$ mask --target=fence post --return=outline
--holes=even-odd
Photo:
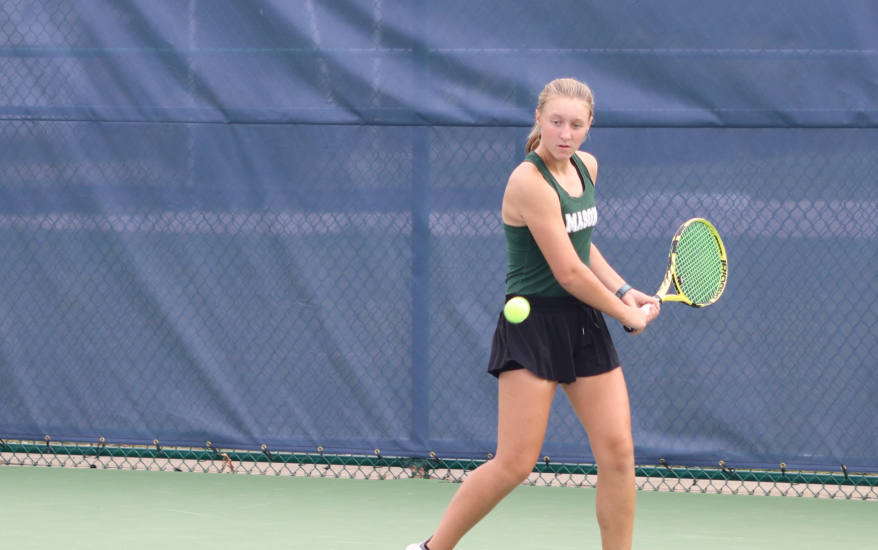
[[[412,358],[411,371],[412,441],[426,452],[428,445],[430,427],[429,423],[430,347],[430,259],[431,251],[429,187],[430,183],[430,167],[429,126],[421,124],[412,128],[412,324]],[[427,0],[418,0],[413,7],[414,26],[420,29],[414,36],[412,47],[413,67],[412,105],[416,108],[424,104],[422,97],[429,89]]]

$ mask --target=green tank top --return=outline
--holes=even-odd
[[[554,297],[571,295],[556,280],[546,260],[533,237],[528,227],[515,227],[503,224],[506,238],[508,259],[507,284],[507,294]],[[597,214],[594,197],[594,185],[586,168],[577,154],[572,159],[581,179],[584,183],[584,191],[580,197],[572,197],[558,184],[539,155],[531,151],[524,160],[534,164],[546,180],[555,190],[560,200],[563,222],[573,245],[579,257],[586,265],[590,265],[590,251],[592,231],[597,221]]]

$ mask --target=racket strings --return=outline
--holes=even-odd
[[[723,270],[721,250],[710,229],[701,223],[693,223],[683,233],[677,245],[676,254],[675,280],[678,291],[684,295],[695,304],[705,304],[711,302],[721,288],[722,274]]]

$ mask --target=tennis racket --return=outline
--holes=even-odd
[[[711,223],[701,218],[694,218],[683,223],[674,236],[670,248],[667,272],[661,285],[655,296],[661,302],[680,302],[695,308],[705,307],[717,301],[723,292],[726,284],[728,269],[726,251],[719,234]],[[668,294],[672,284],[676,294]],[[631,328],[625,327],[626,332],[634,332]]]

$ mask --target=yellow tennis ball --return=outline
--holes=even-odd
[[[506,318],[510,323],[517,324],[523,322],[528,316],[530,312],[530,304],[524,297],[516,296],[509,300],[506,304],[503,311]]]

